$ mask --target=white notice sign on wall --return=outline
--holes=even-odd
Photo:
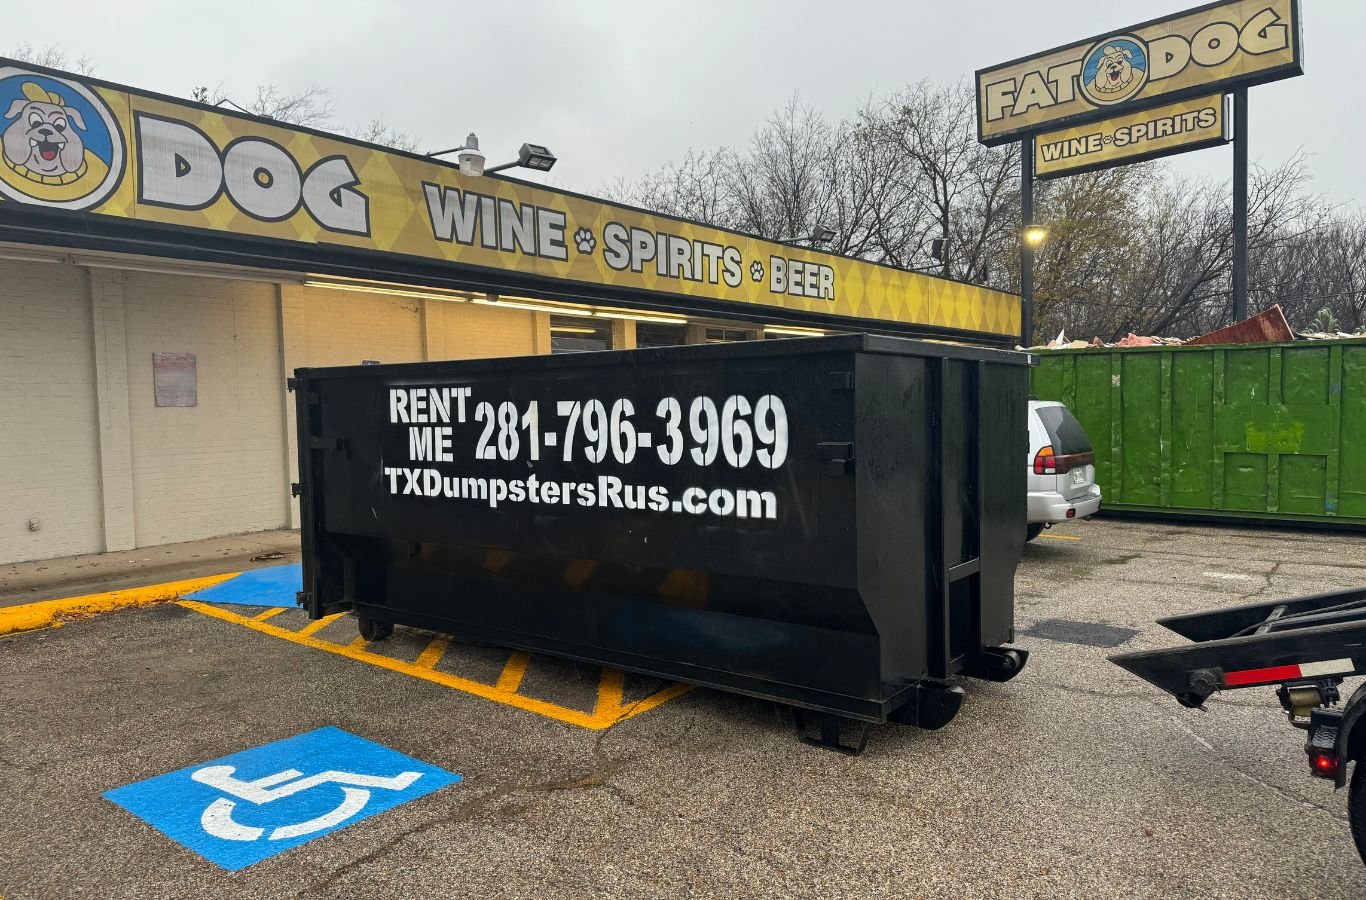
[[[153,364],[155,407],[197,407],[197,380],[196,355],[191,353],[153,352]]]

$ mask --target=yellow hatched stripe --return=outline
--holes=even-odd
[[[370,651],[362,639],[346,647],[310,636],[340,614],[316,621],[296,632],[267,622],[245,617],[214,605],[182,600],[179,605],[209,616],[304,646],[334,654],[435,683],[503,704],[592,730],[601,730],[650,710],[691,690],[692,685],[674,684],[639,702],[622,705],[620,691],[614,684],[623,676],[614,670],[604,670],[603,679],[612,679],[605,688],[600,682],[597,704],[592,714],[521,695],[500,685],[520,684],[530,657],[525,653],[514,653],[505,667],[497,685],[490,685],[437,670],[425,664],[424,656],[440,657],[430,644],[416,663],[410,663]]]
[[[438,663],[450,645],[450,638],[443,636],[438,636],[432,640],[413,664],[419,668],[432,669]]]

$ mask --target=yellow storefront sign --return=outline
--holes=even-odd
[[[1106,119],[1102,121],[1038,135],[1034,139],[1035,173],[1040,179],[1083,172],[1125,163],[1135,162],[1225,143],[1228,139],[1224,94],[1216,94]]]
[[[1302,74],[1299,0],[1226,0],[976,72],[979,138],[990,146],[1065,123],[1075,124],[1225,89],[1234,85],[1261,83]]]
[[[1018,296],[783,244],[509,179],[462,174],[454,165],[209,107],[0,60],[0,115],[5,115],[0,195],[1,207],[13,214],[22,204],[192,229],[211,242],[214,234],[385,254],[387,270],[400,269],[403,258],[636,291],[653,295],[691,298],[1004,336],[1017,335],[1021,324]]]

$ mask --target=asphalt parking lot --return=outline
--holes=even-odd
[[[1095,897],[1359,898],[1366,895],[1366,874],[1348,833],[1344,793],[1308,776],[1300,733],[1288,727],[1269,688],[1213,699],[1207,712],[1187,710],[1111,665],[1089,624],[1134,630],[1108,632],[1126,651],[1176,642],[1152,622],[1161,615],[1359,585],[1366,579],[1366,537],[1104,520],[1058,528],[1027,547],[1017,580],[1019,644],[1033,651],[1027,670],[1007,685],[970,682],[964,712],[944,730],[931,733],[892,725],[874,730],[865,754],[852,758],[801,744],[770,704],[706,690],[672,693],[648,710],[590,727],[494,697],[498,685],[547,705],[592,713],[610,700],[625,709],[668,688],[535,658],[521,660],[516,685],[508,683],[510,657],[484,648],[432,646],[433,635],[398,632],[388,655],[450,676],[436,680],[367,660],[348,619],[311,634],[351,653],[331,652],[240,623],[269,611],[229,609],[224,617],[175,603],[119,612],[0,640],[0,898],[377,897]],[[177,844],[101,795],[111,789],[324,726],[333,726],[460,775],[464,780],[237,871],[226,871]],[[261,620],[295,632],[307,625],[288,610]],[[459,689],[459,679],[487,684],[485,695]]]

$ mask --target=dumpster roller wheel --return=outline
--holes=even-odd
[[[361,637],[368,642],[382,641],[392,635],[394,628],[392,623],[379,621],[365,616],[358,616],[358,629]]]
[[[964,671],[965,675],[983,680],[1003,682],[1013,679],[1023,668],[1029,656],[1028,651],[1016,648],[989,647],[984,649],[976,662]]]

